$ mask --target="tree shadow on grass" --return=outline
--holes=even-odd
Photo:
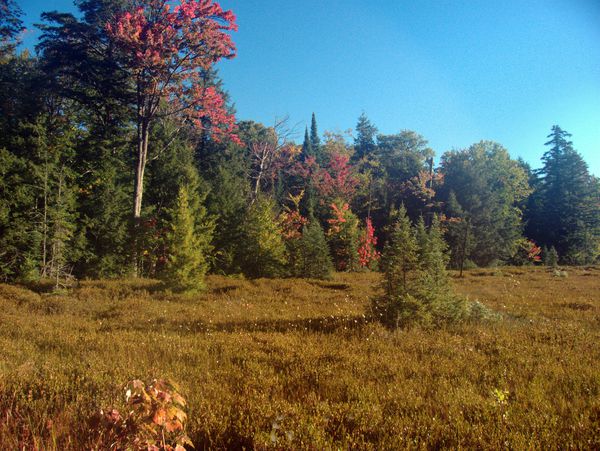
[[[194,321],[175,321],[163,318],[159,318],[153,321],[142,324],[123,324],[113,325],[107,324],[100,330],[109,331],[117,329],[124,330],[157,330],[182,334],[210,333],[223,332],[227,333],[246,332],[268,332],[278,333],[299,332],[320,333],[329,334],[344,331],[359,331],[374,320],[364,315],[355,315],[353,316],[328,316],[287,320],[288,319],[264,319],[217,322],[208,322],[200,320]]]

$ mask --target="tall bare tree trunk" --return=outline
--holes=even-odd
[[[135,176],[134,189],[133,231],[132,243],[133,247],[133,272],[135,277],[139,276],[139,242],[138,238],[141,224],[141,214],[144,185],[144,173],[147,160],[149,133],[148,121],[140,119],[138,123],[137,163]]]

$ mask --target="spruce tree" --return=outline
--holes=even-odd
[[[277,221],[274,210],[275,206],[273,199],[260,195],[249,208],[243,221],[243,231],[241,251],[241,269],[245,275],[252,278],[267,277],[277,277],[283,275],[287,259],[285,244],[283,240],[280,226]]]
[[[374,298],[372,305],[374,312],[388,326],[396,327],[416,323],[423,325],[439,324],[463,320],[468,316],[469,310],[466,300],[456,296],[452,293],[446,268],[448,261],[446,253],[447,246],[443,238],[439,219],[435,216],[428,231],[425,227],[424,222],[421,218],[415,227],[411,227],[410,221],[403,206],[394,216],[388,240],[384,249],[381,265],[384,273],[383,296]]]
[[[175,207],[171,211],[171,226],[167,238],[167,248],[168,256],[165,269],[163,273],[163,278],[167,285],[178,292],[194,292],[204,288],[204,278],[208,268],[208,264],[205,252],[208,240],[197,233],[188,187],[182,186],[179,191]]]
[[[553,245],[551,246],[549,250],[547,248],[547,250],[544,254],[544,264],[547,266],[552,267],[556,267],[558,264],[559,257],[557,252]]]
[[[452,292],[447,271],[447,267],[449,259],[447,253],[447,245],[444,239],[439,219],[436,214],[427,233],[426,241],[422,244],[426,247],[419,249],[419,274],[416,295],[424,307],[423,319],[427,322],[432,321],[436,324],[457,322],[467,317],[467,304],[465,299],[457,296]]]
[[[307,158],[312,157],[314,157],[314,154],[308,132],[308,128],[305,128],[305,130],[304,139],[300,156],[300,158],[302,162],[306,162]]]
[[[318,131],[316,118],[315,113],[312,113],[309,142],[310,140],[310,146],[317,163],[321,166],[324,166],[325,160],[322,146]]]
[[[384,247],[380,265],[383,273],[383,296],[375,298],[373,302],[374,313],[388,326],[397,327],[406,323],[413,319],[422,315],[423,306],[414,296],[414,287],[416,272],[419,266],[418,255],[419,247],[403,204],[400,209],[392,212],[391,225],[388,231],[388,239]]]
[[[359,269],[359,258],[358,251],[360,235],[358,226],[359,222],[357,216],[351,211],[348,204],[339,201],[332,204],[332,217],[328,220],[329,226],[327,236],[329,245],[336,270],[341,271],[354,271]]]
[[[248,208],[247,201],[250,196],[250,185],[245,177],[246,167],[243,159],[236,152],[229,157],[224,157],[219,161],[214,175],[210,181],[212,188],[207,199],[209,211],[216,217],[216,231],[213,241],[215,252],[212,271],[225,274],[238,274],[242,272],[242,259],[244,252],[244,218],[246,217]]]
[[[297,255],[296,262],[293,269],[293,275],[297,277],[321,279],[329,279],[334,267],[329,253],[324,231],[316,218],[311,217],[308,224],[303,227],[302,234],[297,244]]]
[[[373,156],[376,150],[375,138],[377,134],[377,129],[370,121],[364,112],[363,112],[359,118],[356,127],[357,134],[354,143],[354,153],[352,156],[352,161],[354,162]]]
[[[565,263],[574,264],[584,264],[593,262],[598,254],[600,239],[600,190],[597,179],[589,174],[587,165],[578,152],[574,150],[569,133],[554,125],[547,144],[549,148],[542,158],[544,165],[538,173],[538,179],[528,213],[528,226],[526,232],[529,237],[547,247],[554,246]]]

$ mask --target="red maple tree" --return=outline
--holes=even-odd
[[[237,30],[234,13],[223,10],[219,4],[211,0],[180,0],[175,7],[165,0],[132,0],[131,9],[118,15],[106,25],[108,36],[113,40],[120,52],[124,68],[130,76],[135,90],[135,99],[137,130],[137,160],[134,193],[134,219],[139,223],[143,193],[144,170],[148,159],[148,148],[151,125],[157,117],[175,116],[198,127],[207,129],[212,139],[218,140],[233,134],[235,118],[226,111],[223,98],[217,89],[202,82],[207,71],[221,59],[234,57],[236,50],[229,32]]]
[[[377,238],[375,235],[375,229],[370,218],[366,218],[366,227],[360,239],[360,242],[358,250],[359,260],[360,267],[368,267],[379,260],[381,254],[376,250]]]

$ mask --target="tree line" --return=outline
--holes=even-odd
[[[396,227],[398,211],[419,230],[428,228],[438,249],[448,248],[448,265],[453,268],[527,263],[555,257],[563,264],[597,263],[600,253],[600,183],[574,148],[569,134],[558,126],[552,127],[540,170],[512,158],[501,144],[484,140],[467,148],[445,152],[434,168],[434,153],[423,136],[407,129],[391,135],[381,134],[365,114],[360,116],[353,132],[320,132],[314,113],[301,141],[286,117],[271,124],[235,120],[235,109],[214,67],[218,61],[236,56],[231,34],[236,30],[235,16],[212,1],[183,0],[171,9],[161,0],[76,0],[79,16],[54,11],[43,13],[36,55],[15,50],[21,28],[21,12],[13,0],[0,1],[0,280],[34,280],[51,277],[59,285],[73,278],[100,278],[130,276],[162,278],[178,289],[201,289],[205,273],[242,274],[248,277],[327,277],[333,271],[375,270]]]

